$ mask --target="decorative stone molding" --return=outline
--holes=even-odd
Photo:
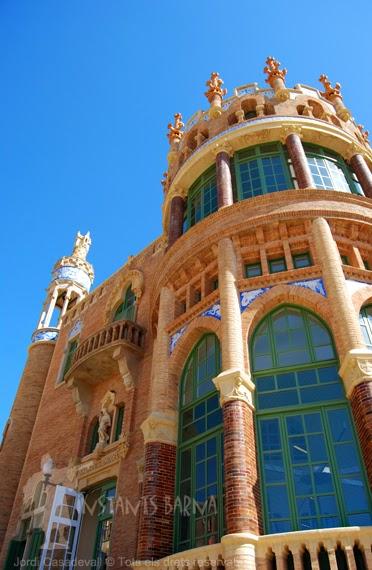
[[[222,140],[213,145],[211,151],[215,159],[219,153],[223,152],[228,153],[230,157],[234,155],[234,150],[231,144],[226,140],[222,139]]]
[[[129,449],[129,439],[127,434],[122,434],[121,438],[117,441],[107,446],[103,449],[98,449],[91,454],[85,457],[81,460],[78,458],[72,458],[69,464],[67,476],[75,488],[79,490],[87,486],[103,480],[110,477],[117,477],[119,470],[119,466],[121,459],[125,458]]]
[[[88,414],[90,402],[91,395],[91,391],[87,385],[83,382],[76,381],[74,377],[70,377],[67,382],[66,385],[67,388],[72,390],[72,398],[76,408],[77,414],[80,416],[85,416]]]
[[[118,362],[119,370],[122,379],[125,387],[127,391],[131,390],[135,387],[134,379],[131,372],[130,368],[131,364],[130,362],[130,358],[127,352],[123,346],[117,347],[113,353],[113,359]]]
[[[358,154],[362,155],[365,159],[369,158],[365,148],[361,145],[358,144],[354,142],[355,143],[347,144],[345,145],[345,149],[343,153],[343,155],[349,162],[352,158],[352,157]]]
[[[292,125],[294,126],[286,126],[280,129],[279,132],[279,139],[282,144],[285,144],[287,139],[289,135],[294,134],[298,135],[302,140],[303,136],[303,130],[300,126],[296,125]]]
[[[221,544],[223,551],[223,557],[227,567],[231,567],[237,569],[256,570],[256,546],[260,537],[248,532],[238,533],[228,534],[222,537]]]
[[[152,412],[148,417],[141,425],[142,432],[143,432],[145,444],[152,442],[158,442],[175,445],[177,441],[177,416],[176,412],[168,412],[167,414],[159,412]]]
[[[130,285],[136,297],[136,302],[142,297],[144,289],[144,277],[142,271],[135,269],[129,269],[115,287],[106,305],[106,320],[111,321],[113,316],[113,312],[118,305],[123,301],[123,295],[126,288]]]
[[[234,369],[236,370],[225,370],[212,380],[220,393],[220,403],[222,407],[227,402],[237,400],[243,401],[253,408],[252,394],[255,388],[255,386],[251,380],[249,375],[244,372],[245,371]]]
[[[339,374],[342,378],[344,383],[347,396],[350,397],[355,387],[364,382],[372,382],[372,351],[357,349],[352,349],[345,356],[340,367]]]

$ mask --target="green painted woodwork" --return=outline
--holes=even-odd
[[[120,438],[122,431],[124,416],[124,405],[121,405],[117,407],[117,411],[115,427],[115,431],[113,441],[116,441]]]
[[[95,561],[98,568],[105,568],[105,560],[107,555],[104,553],[109,551],[109,549],[104,547],[104,543],[109,543],[111,538],[112,523],[114,514],[114,502],[116,494],[116,486],[115,482],[108,482],[100,488],[100,497],[98,502],[99,508],[97,519],[96,536],[94,545],[93,556],[93,560]]]
[[[12,570],[16,568],[20,568],[20,563],[22,559],[26,543],[25,539],[22,540],[12,539],[9,544],[7,555],[4,566],[4,570]]]
[[[191,352],[184,368],[180,385],[180,415],[177,460],[176,487],[175,536],[175,550],[179,551],[212,543],[218,542],[223,534],[224,521],[223,514],[223,434],[222,411],[219,404],[219,397],[212,380],[220,371],[220,350],[217,336],[208,333],[200,339]]]
[[[338,363],[332,338],[325,324],[313,314],[301,308],[293,306],[283,306],[268,314],[255,329],[251,345],[251,355],[254,371],[257,438],[261,486],[266,533],[275,533],[320,528],[371,524],[371,502],[360,452],[342,382],[338,376]]]
[[[218,207],[217,197],[216,169],[214,165],[201,175],[190,188],[187,199],[187,204],[185,214],[184,231],[185,231],[207,216],[216,211]]]
[[[271,273],[275,273],[285,271],[287,270],[286,261],[284,257],[280,257],[282,258],[270,259],[268,261],[268,265],[270,274]]]
[[[124,298],[124,301],[120,304],[115,313],[114,317],[114,321],[123,320],[123,319],[133,321],[135,320],[135,309],[136,297],[130,286],[127,288]]]
[[[304,148],[307,159],[313,178],[316,188],[323,189],[337,190],[359,194],[363,196],[364,194],[355,174],[348,166],[340,155],[322,147],[305,143]]]
[[[279,143],[271,143],[264,145],[259,145],[239,151],[234,156],[235,174],[237,185],[238,200],[242,200],[264,194],[289,189],[294,187],[293,181],[291,177],[286,154],[283,146]]]
[[[361,309],[359,316],[359,320],[361,329],[363,335],[364,341],[368,348],[372,349],[372,305],[367,305]]]
[[[245,267],[245,277],[250,278],[263,275],[262,274],[262,267],[260,262],[255,263],[251,264],[246,264]]]
[[[30,540],[30,544],[28,548],[27,561],[29,566],[33,568],[38,568],[40,560],[41,548],[43,546],[45,535],[44,531],[40,528],[35,528],[37,529],[33,529]]]
[[[72,364],[73,358],[78,346],[78,341],[76,340],[72,340],[68,345],[68,347],[64,365],[63,372],[63,377],[66,375],[70,368]]]

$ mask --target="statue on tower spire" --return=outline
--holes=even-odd
[[[88,231],[86,235],[82,235],[79,230],[76,236],[72,254],[72,256],[80,259],[85,261],[91,244],[90,232]]]

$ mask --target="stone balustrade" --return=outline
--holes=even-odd
[[[196,548],[181,552],[156,561],[152,561],[150,565],[163,570],[169,570],[175,568],[182,570],[201,570],[209,568],[228,569],[242,568],[246,566],[248,570],[256,569],[261,570],[372,570],[372,527],[343,527],[257,536],[247,533],[241,533],[225,536],[220,543]],[[242,566],[244,551],[251,552],[253,547],[256,557],[249,562],[249,553],[246,559],[246,564]],[[134,562],[133,567],[143,570],[147,566],[146,561]]]

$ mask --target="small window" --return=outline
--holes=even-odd
[[[346,265],[350,265],[350,263],[347,255],[341,255],[342,264]]]
[[[245,265],[245,274],[247,278],[257,277],[262,275],[262,267],[260,262],[252,264]]]
[[[256,111],[252,110],[254,111],[249,111],[245,112],[244,117],[245,121],[246,120],[252,119],[257,117],[257,115]]]
[[[218,278],[212,280],[212,289],[213,291],[218,289],[219,285],[219,283]]]
[[[131,287],[128,287],[125,294],[124,301],[120,304],[115,313],[114,317],[114,321],[123,320],[123,319],[127,320],[134,321],[135,315],[136,297]]]
[[[122,433],[123,424],[124,416],[124,405],[120,405],[117,407],[116,420],[115,425],[114,436],[113,441],[117,441],[119,440]]]
[[[195,304],[201,301],[201,292],[200,290],[196,290],[194,296],[194,300]]]
[[[366,270],[370,270],[370,265],[368,260],[367,259],[363,259],[363,263]]]
[[[312,265],[310,254],[307,252],[303,253],[293,255],[293,264],[295,269],[307,267]]]
[[[283,258],[279,258],[271,260],[269,260],[269,269],[270,273],[275,273],[285,271],[287,270],[285,259],[284,256]]]
[[[68,345],[63,369],[62,380],[63,380],[65,376],[71,367],[71,366],[73,362],[73,358],[78,346],[78,341],[76,340],[72,340]]]

